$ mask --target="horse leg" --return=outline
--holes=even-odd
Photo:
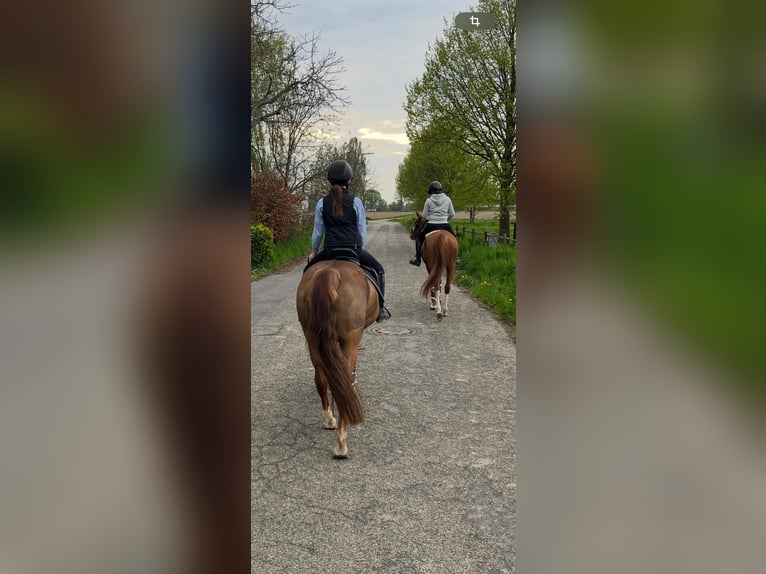
[[[355,385],[356,383],[356,372],[358,356],[359,346],[361,342],[361,337],[352,336],[346,341],[341,342],[342,351],[348,362],[348,368],[351,373]]]
[[[448,307],[447,303],[451,285],[448,278],[447,282],[445,284],[443,294],[443,315],[445,318],[448,314]]]
[[[340,417],[340,422],[336,431],[337,445],[334,447],[333,452],[335,458],[346,458],[348,454],[347,439],[347,425],[343,417]]]
[[[361,331],[359,334],[353,333],[341,342],[342,353],[346,357],[347,361],[346,368],[351,372],[354,379],[354,386],[356,382],[355,372],[357,363],[359,346],[362,336]],[[333,450],[334,457],[338,458],[346,458],[348,454],[347,437],[347,424],[343,417],[339,416],[340,420],[336,432],[337,445]]]
[[[441,304],[441,284],[440,282],[437,289],[435,292],[435,298],[436,303],[435,308],[437,315],[437,320],[441,321],[443,316],[443,312]]]
[[[448,313],[448,307],[447,305],[448,295],[445,291],[443,294],[442,308],[443,310],[442,315],[443,317],[447,317]]]
[[[433,288],[431,288],[430,295],[430,305],[429,309],[431,310],[435,310],[437,306],[438,301],[437,294],[436,290]]]
[[[330,405],[328,397],[328,385],[326,380],[320,375],[315,362],[315,384],[322,404],[323,414],[323,427],[326,429],[336,429],[337,424]]]

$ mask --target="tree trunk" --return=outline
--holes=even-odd
[[[499,201],[499,234],[510,237],[510,208],[513,202],[513,189],[512,185],[513,179],[513,167],[511,161],[503,161],[501,165]]]
[[[499,234],[507,237],[510,236],[510,221],[509,210],[507,206],[501,205],[499,215]]]

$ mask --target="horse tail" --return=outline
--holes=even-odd
[[[311,322],[311,339],[321,359],[315,367],[328,384],[340,416],[351,425],[361,424],[364,420],[363,408],[360,398],[353,385],[354,378],[347,360],[342,351],[337,332],[334,306],[338,298],[338,288],[340,281],[340,272],[336,269],[330,268],[317,274],[311,300],[313,316]]]
[[[431,238],[431,244],[428,248],[429,252],[428,258],[431,262],[429,273],[421,288],[420,293],[423,298],[428,298],[432,286],[438,285],[444,269],[446,265],[446,261],[443,256],[441,246],[441,234],[434,234]]]

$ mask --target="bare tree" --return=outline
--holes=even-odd
[[[319,37],[315,32],[295,40],[290,38],[283,32],[269,29],[254,31],[252,42],[252,112],[251,123],[253,127],[287,111],[303,108],[318,109],[328,108],[335,110],[348,104],[349,100],[344,95],[345,88],[338,84],[337,76],[344,71],[342,58],[333,51],[319,52]]]
[[[289,6],[280,0],[267,0],[251,5],[251,62],[252,107],[251,118],[251,156],[253,171],[272,171],[279,175],[288,186],[305,196],[304,188],[312,177],[311,158],[318,128],[333,119],[349,102],[338,82],[338,75],[344,71],[342,59],[332,51],[321,52],[319,45],[319,37],[315,32],[299,38],[292,38],[276,26],[276,14]]]
[[[268,158],[266,163],[281,176],[287,185],[301,192],[309,175],[310,155],[316,145],[316,133],[319,128],[335,119],[340,108],[347,102],[329,82],[335,81],[328,78],[327,82],[299,84],[299,88],[283,96],[279,113],[261,122],[266,138],[263,147],[255,149],[255,155],[266,154]],[[313,61],[317,52],[318,37],[312,35],[307,46],[308,69],[303,72],[316,76],[331,75],[342,70],[342,60],[331,53],[322,57],[323,61],[317,65]],[[295,69],[290,73],[293,77],[300,74],[299,62],[294,62]]]

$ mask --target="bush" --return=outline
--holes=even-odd
[[[274,249],[274,236],[271,230],[267,226],[260,224],[255,225],[251,225],[251,262],[252,266],[256,266],[269,260],[272,256]]]
[[[251,224],[262,224],[271,229],[275,243],[281,243],[300,232],[302,225],[303,214],[301,208],[302,200],[277,176],[267,173],[255,174],[251,179]]]

